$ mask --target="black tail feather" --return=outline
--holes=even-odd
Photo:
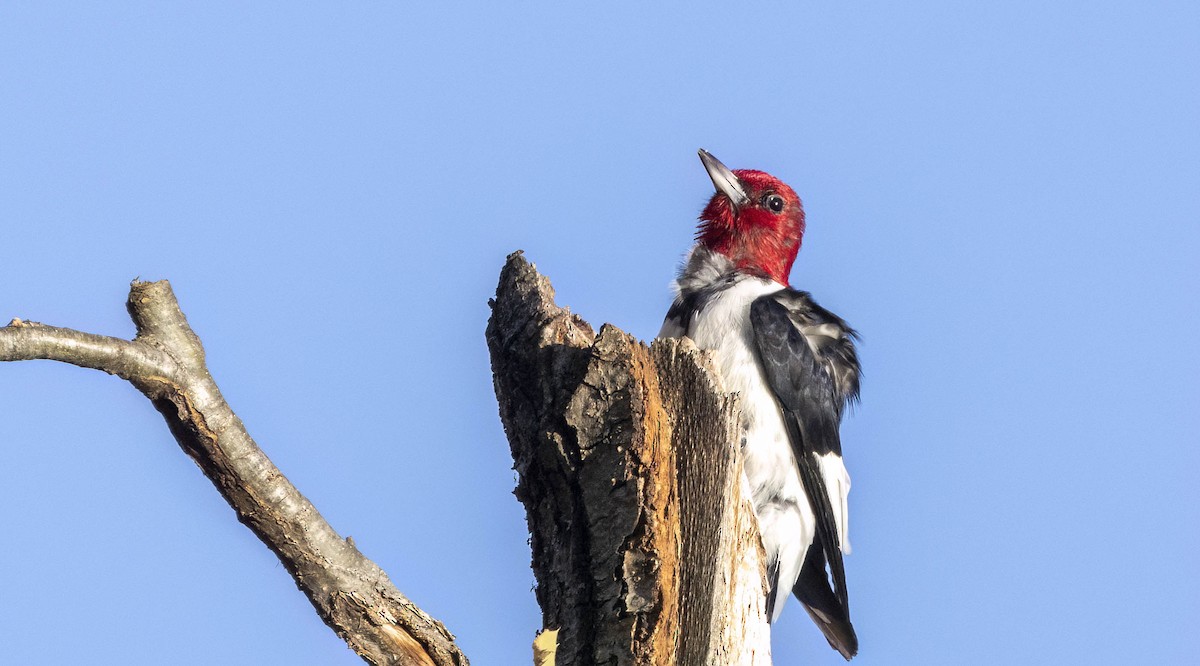
[[[772,561],[768,567],[767,573],[767,577],[769,589],[767,594],[766,605],[766,615],[768,623],[772,622],[775,616],[776,604],[783,603],[786,599],[786,592],[781,598],[778,594],[779,578],[779,572],[778,559]]]
[[[831,646],[849,660],[858,653],[858,639],[849,618],[848,607],[839,600],[832,589],[826,571],[826,560],[823,549],[815,542],[808,550],[798,578],[793,588],[793,593],[804,606],[810,616],[820,629]]]

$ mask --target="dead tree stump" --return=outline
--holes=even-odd
[[[612,665],[770,665],[769,633],[765,612],[764,559],[755,516],[748,499],[738,444],[736,397],[725,393],[708,357],[688,340],[655,340],[650,347],[607,323],[597,335],[588,323],[555,304],[551,284],[518,252],[509,256],[501,274],[487,330],[497,400],[519,478],[515,494],[526,507],[539,602],[545,628],[558,629],[556,662],[559,666]]]

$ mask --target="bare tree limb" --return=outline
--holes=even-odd
[[[468,662],[445,626],[422,611],[396,589],[384,572],[346,539],[342,539],[303,495],[291,484],[259,448],[222,396],[207,368],[202,345],[186,321],[168,282],[133,282],[127,306],[138,332],[132,341],[17,320],[0,329],[0,361],[48,359],[108,372],[129,381],[150,399],[185,452],[192,457],[245,524],[278,556],[327,625],[369,664],[417,666],[466,666]]]
[[[516,252],[502,270],[487,332],[497,399],[519,477],[516,493],[526,508],[539,601],[546,629],[557,629],[555,660],[561,666],[646,664],[769,666],[770,662],[761,543],[741,471],[735,399],[725,393],[707,355],[686,340],[657,340],[649,347],[608,324],[597,335],[585,321],[556,305],[549,281]]]
[[[152,347],[117,338],[86,333],[17,319],[13,319],[0,336],[0,360],[9,361],[43,359],[59,361],[91,369],[101,370],[128,380],[141,376],[163,376],[175,371],[175,362],[170,356]]]

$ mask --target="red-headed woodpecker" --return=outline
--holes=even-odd
[[[848,660],[857,653],[857,638],[851,624],[842,555],[850,551],[847,536],[849,478],[841,456],[839,426],[844,409],[859,396],[859,365],[854,344],[856,333],[843,320],[817,304],[808,293],[791,288],[787,279],[800,247],[806,223],[802,203],[792,188],[764,171],[730,170],[703,149],[698,153],[717,190],[701,214],[697,240],[675,282],[677,296],[666,318],[659,337],[689,337],[702,349],[712,350],[727,390],[741,394],[741,442],[747,476],[766,554],[770,589],[767,601],[768,619],[776,620],[791,589],[833,647]]]

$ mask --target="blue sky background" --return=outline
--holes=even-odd
[[[863,664],[1187,663],[1200,653],[1200,356],[1195,349],[1200,323],[1200,6],[1194,2],[853,2],[565,7],[556,4],[294,3],[7,3],[0,11],[0,314],[127,337],[133,333],[123,305],[130,279],[169,279],[207,349],[211,373],[261,446],[343,535],[351,535],[413,600],[446,623],[476,665],[526,664],[538,621],[524,519],[492,391],[483,331],[505,254],[520,247],[554,281],[560,301],[595,324],[610,322],[649,340],[671,299],[667,287],[712,187],[695,154],[703,146],[732,167],[765,169],[791,183],[805,200],[810,228],[792,279],[863,332],[864,401],[843,430],[852,478],[850,587]],[[0,663],[358,664],[319,619],[275,558],[241,525],[134,388],[110,376],[47,362],[0,365],[0,570],[7,572],[0,610]],[[776,665],[841,663],[793,600],[774,634]]]

